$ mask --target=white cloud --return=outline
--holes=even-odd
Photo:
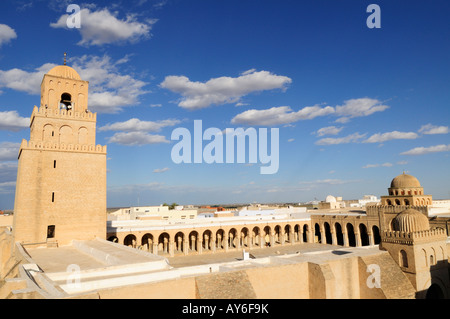
[[[128,62],[128,55],[114,63],[109,56],[105,55],[102,57],[85,55],[81,57],[71,59],[73,62],[73,68],[78,71],[82,79],[89,82],[89,109],[95,111],[102,113],[117,113],[124,107],[138,104],[141,95],[148,93],[144,88],[148,83],[142,81],[135,78],[129,74],[123,75],[118,69],[118,65]]]
[[[12,161],[17,160],[20,147],[20,143],[3,142],[1,143],[0,144],[0,161]]]
[[[148,83],[135,78],[129,74],[124,75],[119,70],[118,65],[128,62],[128,55],[114,62],[108,55],[100,56],[84,55],[80,57],[74,57],[70,59],[71,65],[80,75],[81,79],[89,82],[89,94],[88,101],[90,110],[101,113],[116,113],[121,111],[125,107],[139,104],[139,96],[149,93],[144,88]],[[4,87],[31,94],[39,95],[41,83],[44,75],[57,65],[52,63],[46,63],[31,72],[15,68],[10,70],[4,71],[0,70],[0,88]]]
[[[168,171],[169,169],[168,167],[164,167],[166,168],[158,169],[153,170],[153,173],[162,173]]]
[[[292,142],[296,140],[293,138],[287,140],[288,142]]]
[[[424,134],[430,135],[437,134],[445,134],[449,133],[449,127],[447,126],[437,126],[430,124],[426,124],[421,127],[418,132]]]
[[[22,117],[16,112],[18,111],[5,111],[1,112],[0,110],[0,130],[14,131],[15,132],[29,127],[30,125],[30,119],[28,118]]]
[[[366,136],[366,134],[353,133],[353,134],[344,137],[336,138],[323,138],[317,141],[315,144],[320,145],[332,145],[345,144],[349,143],[358,142],[358,141]]]
[[[82,39],[78,44],[87,46],[92,45],[101,45],[114,43],[135,42],[150,37],[150,31],[156,20],[149,20],[144,23],[137,21],[135,15],[129,15],[124,19],[118,19],[115,12],[111,13],[107,8],[96,11],[92,11],[88,8],[83,8],[80,12],[80,20],[81,28],[74,28],[80,32]],[[65,14],[60,17],[56,23],[51,23],[50,26],[54,28],[63,28],[68,29],[67,24],[68,14]]]
[[[57,65],[49,62],[41,66],[30,72],[15,68],[7,71],[0,70],[0,87],[4,87],[18,91],[25,92],[31,94],[40,94],[40,88],[43,76],[51,69]]]
[[[363,141],[363,143],[380,143],[391,140],[398,139],[415,139],[419,137],[417,133],[411,132],[407,132],[391,131],[393,132],[379,133],[375,134],[369,137],[367,140]]]
[[[173,126],[180,123],[181,121],[173,119],[164,120],[155,122],[151,121],[142,121],[136,118],[134,118],[124,122],[117,122],[112,124],[108,124],[104,126],[99,128],[100,131],[118,131],[139,132],[137,131],[146,132],[158,132],[163,128],[169,126]]]
[[[450,144],[447,145],[443,144],[439,145],[427,147],[417,147],[408,151],[400,153],[400,155],[422,155],[431,153],[442,152],[446,152],[450,151]]]
[[[341,132],[341,130],[345,127],[341,127],[339,128],[335,126],[328,126],[330,127],[325,127],[318,130],[316,133],[320,138],[320,136],[329,135],[336,135]]]
[[[289,77],[276,75],[266,71],[257,71],[253,69],[243,73],[238,78],[226,77],[213,78],[206,82],[192,82],[185,76],[167,76],[159,86],[179,94],[184,98],[178,103],[180,107],[193,110],[209,107],[214,104],[218,105],[229,103],[237,103],[241,97],[254,92],[276,89],[285,89],[292,81]]]
[[[143,132],[119,132],[110,137],[108,141],[110,143],[114,143],[124,145],[132,146],[139,145],[153,144],[166,143],[170,143],[164,136],[158,135],[154,135]]]
[[[17,38],[17,35],[14,29],[13,29],[7,25],[3,24],[0,24],[0,46],[9,42],[13,39]]]
[[[343,105],[336,106],[336,115],[342,116],[335,121],[339,123],[344,123],[348,122],[350,118],[361,117],[367,116],[372,114],[376,112],[380,112],[385,110],[390,107],[381,103],[383,102],[376,99],[366,98],[360,98],[356,99],[352,99],[345,101]]]
[[[273,107],[265,110],[258,110],[254,109],[248,110],[235,116],[230,122],[234,124],[262,125],[268,126],[286,124],[302,120],[308,120],[334,113],[334,109],[330,106],[322,107],[317,105],[313,106],[305,107],[299,111],[295,112],[288,106]]]

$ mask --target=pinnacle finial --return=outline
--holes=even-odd
[[[64,56],[64,65],[66,65],[66,60],[67,54],[65,51]]]

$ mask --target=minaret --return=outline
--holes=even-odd
[[[88,109],[88,82],[82,80],[77,72],[66,64],[66,57],[63,66],[57,66],[44,75],[41,85],[41,98],[40,107],[35,106],[31,116],[29,141],[23,140],[19,151],[13,229],[16,242],[38,245],[46,244],[53,246],[70,244],[72,240],[84,240],[106,237],[106,146],[96,145],[96,113],[91,113]]]

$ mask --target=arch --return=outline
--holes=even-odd
[[[66,125],[65,125],[61,127],[59,131],[59,143],[72,144],[73,140],[72,129],[70,126]]]
[[[374,244],[376,245],[380,244],[381,240],[380,232],[378,226],[374,225],[373,227],[372,225],[372,232],[374,240]]]
[[[184,233],[180,231],[181,232],[177,232],[174,237],[174,242],[175,246],[174,248],[176,252],[185,252],[184,242],[185,240],[185,235]]]
[[[318,223],[317,222],[314,226],[314,238],[315,238],[314,242],[319,243],[321,243],[321,236],[320,227]]]
[[[202,235],[202,248],[206,250],[211,250],[212,248],[212,232],[209,230],[205,230]]]
[[[362,247],[363,246],[368,246],[369,244],[369,238],[366,226],[364,224],[360,223],[359,226],[359,230],[361,242]]]
[[[261,237],[260,228],[258,226],[254,226],[252,230],[252,240],[254,240],[252,244],[258,246],[260,246],[261,241],[260,238]]]
[[[127,235],[124,239],[124,245],[127,246],[135,247],[136,245],[136,236],[134,234],[131,234]]]
[[[143,235],[141,239],[141,245],[145,247],[147,251],[151,251],[152,249],[154,238],[153,240],[153,235],[149,233],[147,233]]]
[[[395,199],[395,204],[399,206],[401,205],[401,203],[399,199]]]
[[[354,228],[352,224],[351,223],[347,223],[346,226],[347,233],[349,246],[354,247],[356,247],[356,239],[354,231]]]
[[[43,133],[42,140],[45,141],[55,141],[55,134],[53,125],[49,124],[45,124],[43,128]]]
[[[54,89],[50,89],[48,92],[48,107],[58,107],[55,105],[57,101],[57,98],[55,96],[55,91]]]
[[[270,240],[271,234],[271,227],[269,226],[265,226],[263,230],[264,245],[266,246],[270,246],[271,244]]]
[[[407,268],[408,266],[408,259],[406,251],[402,250],[400,250],[399,255],[399,266]]]
[[[88,142],[88,129],[85,127],[80,127],[78,131],[78,144],[87,144]]]
[[[408,206],[409,204],[410,206],[410,203],[408,199],[404,199],[404,205]]]
[[[286,224],[284,228],[283,241],[286,242],[291,242],[291,230],[292,226],[290,224]]]
[[[303,227],[303,242],[307,243],[308,241],[308,231],[309,229],[307,224],[304,224]]]
[[[441,288],[438,284],[434,283],[428,288],[425,298],[428,299],[444,299],[444,294]]]
[[[225,233],[223,229],[218,229],[216,232],[216,248],[220,249],[224,249],[224,243]]]
[[[428,265],[428,261],[427,254],[425,250],[426,249],[422,249],[422,254],[423,258],[422,256],[424,263],[424,267],[427,267]]]
[[[73,109],[72,108],[72,95],[66,92],[61,95],[60,106],[61,107],[66,109],[67,110]]]
[[[282,232],[281,227],[280,225],[276,225],[274,229],[275,242],[281,244],[282,242]]]
[[[243,227],[240,232],[240,246],[243,247],[249,247],[250,244],[249,239],[249,231],[247,227]]]
[[[344,244],[344,238],[342,230],[342,225],[341,227],[340,223],[336,222],[335,225],[335,230],[337,242],[337,244],[343,246]]]
[[[430,267],[436,264],[436,254],[434,249],[432,246],[430,256]]]
[[[302,240],[302,238],[300,238],[301,230],[300,232],[301,228],[299,224],[296,224],[294,227],[294,241],[299,242],[303,241]]]
[[[387,199],[387,205],[392,205],[392,201],[389,199]]]
[[[162,254],[166,254],[169,253],[169,245],[170,235],[166,232],[164,232],[160,234],[158,238],[158,252],[159,250]]]
[[[326,244],[332,244],[332,239],[331,228],[328,222],[325,222],[324,224],[325,236],[325,240]]]
[[[107,240],[115,243],[118,243],[118,237],[114,236],[111,236],[107,238]]]
[[[228,238],[229,242],[228,244],[229,248],[236,248],[237,246],[237,241],[236,243],[237,237],[237,232],[235,228],[231,228],[228,233]]]
[[[197,231],[191,231],[188,236],[189,245],[189,249],[192,251],[198,251],[198,243],[199,235]]]

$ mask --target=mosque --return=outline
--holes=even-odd
[[[106,146],[96,144],[96,114],[88,110],[88,82],[82,80],[75,70],[64,63],[45,74],[41,86],[41,103],[32,110],[30,125],[30,141],[23,139],[18,156],[18,169],[13,224],[0,228],[0,298],[17,299],[127,298],[208,299],[218,298],[249,299],[254,298],[351,299],[450,298],[450,287],[448,258],[450,249],[449,232],[450,210],[434,207],[445,203],[433,202],[432,195],[425,195],[420,182],[413,176],[403,173],[392,180],[387,195],[381,197],[381,202],[366,206],[364,210],[342,210],[329,199],[327,208],[295,214],[288,213],[275,216],[240,216],[193,220],[177,223],[167,221],[157,224],[144,221],[106,222]],[[176,265],[176,260],[190,261],[191,264]]]

